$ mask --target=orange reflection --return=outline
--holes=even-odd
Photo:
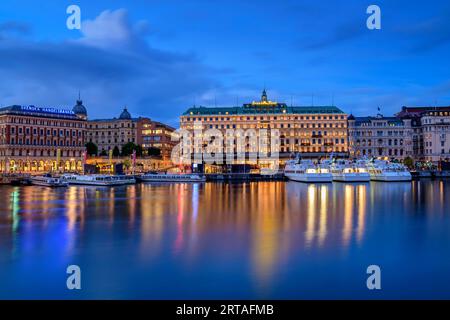
[[[347,247],[351,239],[353,224],[353,216],[354,194],[354,186],[349,184],[344,186],[344,216],[343,239],[343,243],[344,247]]]

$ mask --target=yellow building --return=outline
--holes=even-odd
[[[213,107],[191,107],[181,116],[180,123],[181,129],[193,133],[201,130],[203,139],[201,144],[190,141],[182,141],[183,150],[189,149],[194,156],[199,153],[204,154],[207,143],[210,135],[204,134],[209,130],[219,130],[224,137],[224,141],[228,139],[227,135],[242,131],[249,136],[256,134],[258,139],[263,129],[267,131],[269,138],[276,133],[280,139],[276,148],[279,153],[280,159],[286,159],[293,153],[299,152],[304,156],[315,158],[326,156],[331,153],[342,156],[346,156],[348,151],[347,134],[347,115],[341,110],[334,106],[289,106],[284,103],[280,103],[268,100],[265,89],[260,100],[245,104],[243,106],[219,108]],[[245,147],[245,153],[252,153],[260,151],[260,145],[248,143],[248,136]],[[224,143],[223,153],[230,152],[236,152],[236,145],[231,148]]]

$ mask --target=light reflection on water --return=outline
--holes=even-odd
[[[36,187],[0,187],[0,278],[0,298],[277,298],[309,298],[450,297],[450,259],[449,255],[450,237],[450,181],[415,181],[411,183],[309,184],[290,182],[258,182],[238,184],[149,184],[112,188],[72,187],[65,189],[55,189]],[[383,271],[383,291],[375,294],[365,289],[366,267],[370,264],[379,264]],[[79,264],[83,273],[83,290],[78,293],[65,290],[65,268],[70,264]]]

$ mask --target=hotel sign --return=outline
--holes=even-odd
[[[36,107],[31,105],[29,106],[21,106],[21,110],[24,111],[40,112],[47,113],[56,114],[73,115],[74,113],[72,110],[60,109],[45,107]]]

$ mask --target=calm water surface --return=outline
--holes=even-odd
[[[0,187],[0,298],[122,298],[163,299],[228,298],[242,299],[357,298],[450,298],[450,181],[422,181],[409,183],[387,183],[310,185],[293,182],[261,182],[238,184],[207,183],[203,184],[145,184],[115,188],[71,187],[64,189],[53,189],[41,187]],[[382,273],[382,290],[377,292],[366,290],[366,267],[372,264],[380,265]],[[71,264],[80,265],[82,272],[82,290],[75,292],[66,289],[66,267]]]

